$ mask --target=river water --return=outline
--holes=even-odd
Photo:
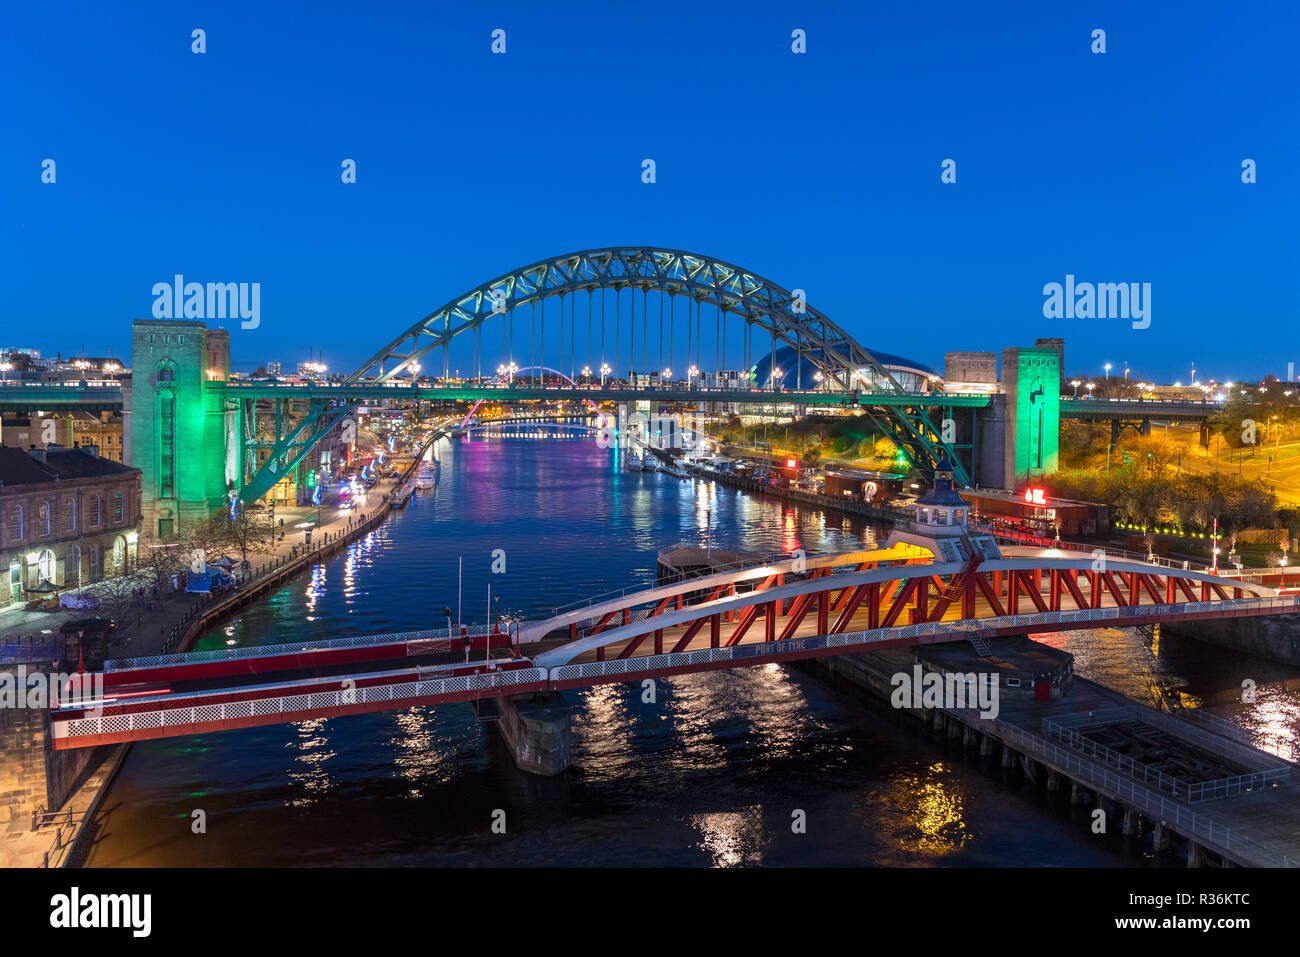
[[[90,866],[586,865],[597,866],[869,865],[928,866],[1169,864],[1131,839],[1090,834],[1085,809],[1069,808],[1060,795],[1005,781],[996,763],[976,762],[855,691],[802,668],[771,665],[659,680],[657,701],[644,704],[640,687],[615,684],[565,694],[574,703],[572,770],[554,779],[519,772],[494,728],[478,724],[468,705],[413,709],[134,744],[104,803],[108,816],[88,861]],[[658,549],[681,542],[774,551],[830,552],[874,540],[877,531],[837,515],[656,473],[620,472],[613,453],[590,440],[505,438],[439,443],[440,483],[364,539],[207,636],[199,647],[309,640],[444,625],[444,606],[457,607],[457,559],[464,558],[463,620],[484,622],[489,584],[504,617],[546,615],[555,607],[615,588],[653,583]],[[1300,695],[1283,684],[1299,672],[1187,639],[1144,638],[1131,630],[1044,635],[1044,640],[1075,653],[1077,671],[1140,697],[1157,688],[1182,694],[1285,748],[1300,732]],[[1259,685],[1259,704],[1249,709],[1233,703],[1246,676]],[[491,573],[496,549],[504,550],[505,574]],[[206,818],[206,833],[192,833],[195,810]]]

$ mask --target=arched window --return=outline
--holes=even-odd
[[[11,542],[21,541],[24,537],[23,516],[23,510],[21,505],[14,505],[10,510],[9,515],[8,536]]]
[[[175,381],[175,369],[174,365],[168,362],[164,362],[158,367],[157,382],[171,382]]]
[[[39,553],[37,564],[38,581],[42,584],[54,581],[56,567],[56,559],[53,551],[46,549]]]
[[[102,521],[101,506],[101,498],[97,494],[90,497],[90,508],[89,521],[90,527],[95,528],[100,526]]]
[[[113,543],[112,562],[112,570],[113,574],[119,574],[124,571],[125,561],[125,542],[123,538],[119,536]]]
[[[77,515],[76,500],[74,496],[70,496],[65,499],[64,506],[64,519],[63,526],[65,532],[76,532],[76,527]]]
[[[49,536],[51,533],[51,507],[49,501],[43,501],[38,505],[37,528],[37,534],[41,536]]]

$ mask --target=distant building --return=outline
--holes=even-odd
[[[27,451],[0,446],[0,607],[35,596],[96,581],[134,566],[140,526],[141,471],[99,457],[93,448],[71,449],[55,446]]]
[[[17,449],[45,448],[50,445],[71,448],[94,446],[100,457],[122,464],[125,460],[123,417],[120,413],[104,412],[97,414],[80,410],[71,412],[51,413],[46,417],[34,420],[28,416],[6,413],[0,421],[0,438],[6,444]]]

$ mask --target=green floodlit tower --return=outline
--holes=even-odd
[[[1054,349],[1009,347],[1002,351],[1002,390],[1007,396],[1006,431],[1004,449],[1004,473],[1009,488],[1055,472],[1058,468],[1059,430],[1060,409],[1059,404],[1060,358]]]
[[[131,406],[131,463],[142,471],[142,528],[145,534],[168,538],[180,533],[183,524],[206,518],[225,503],[232,476],[239,476],[239,463],[229,461],[239,446],[229,440],[239,430],[220,390],[206,388],[205,383],[229,378],[229,333],[221,329],[209,329],[200,321],[146,319],[133,322]]]

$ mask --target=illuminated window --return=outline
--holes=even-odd
[[[51,508],[49,502],[41,502],[38,507],[38,534],[41,536],[49,536],[51,533]]]
[[[123,495],[120,491],[113,493],[112,505],[113,511],[113,520],[114,524],[121,524],[124,519],[123,511],[124,505],[124,500]]]
[[[99,527],[101,523],[101,500],[99,495],[92,495],[90,501],[90,514],[89,512],[90,527]]]
[[[24,538],[23,515],[23,511],[21,505],[15,505],[10,509],[8,530],[10,542],[20,541]]]
[[[37,572],[40,583],[45,583],[52,582],[55,576],[56,564],[56,559],[53,551],[46,549],[40,553],[37,563]]]

